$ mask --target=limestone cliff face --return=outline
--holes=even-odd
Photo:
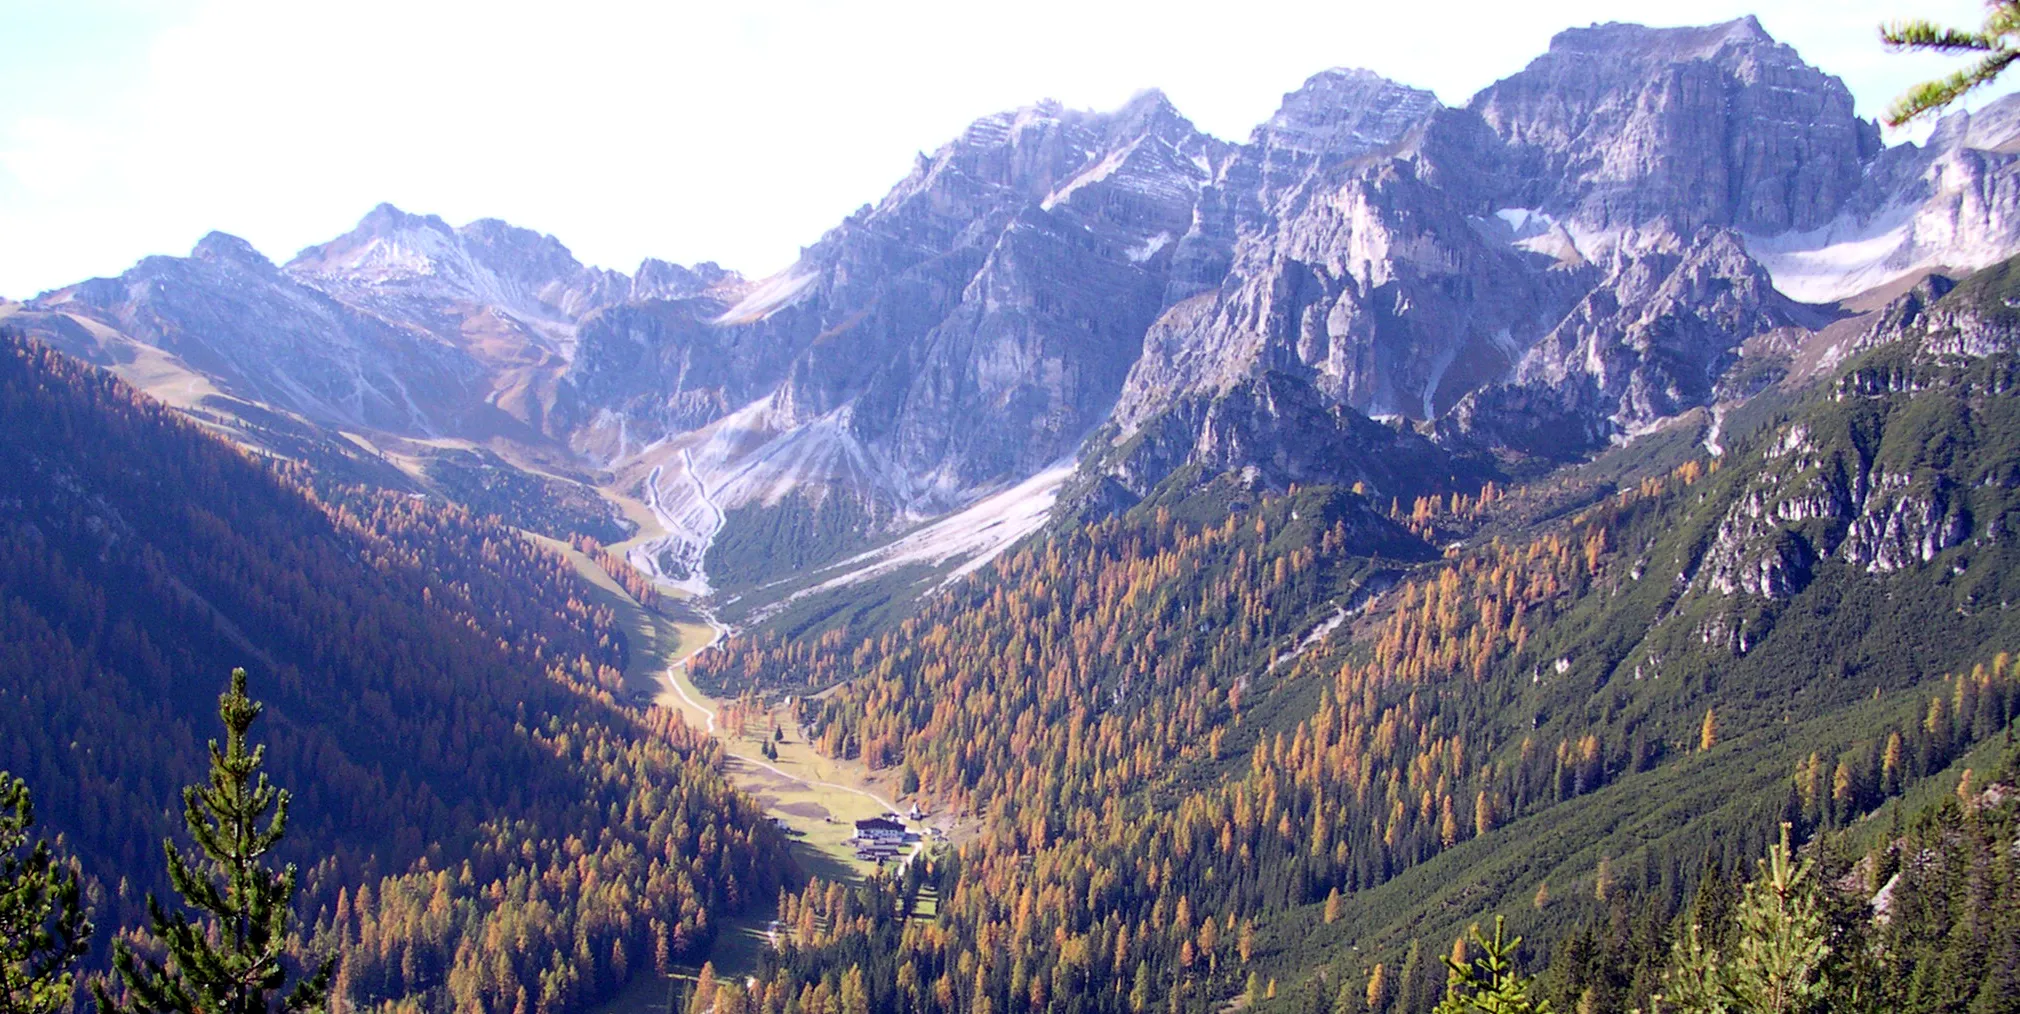
[[[1652,29],[1618,23],[1565,31],[1527,69],[1482,91],[1470,104],[1504,142],[1515,186],[1500,199],[1511,205],[1541,210],[1603,246],[1608,232],[1640,229],[1661,218],[1685,236],[1707,225],[1767,234],[1815,228],[1832,220],[1861,184],[1863,163],[1880,150],[1878,127],[1853,115],[1853,98],[1840,80],[1804,63],[1792,48],[1777,43],[1750,17],[1706,28]]]
[[[1310,384],[1320,400],[1371,415],[1435,421],[1448,443],[1566,456],[1708,400],[1740,343],[1765,332],[1828,319],[1789,300],[1748,250],[1748,234],[1817,228],[1851,204],[1879,147],[1874,125],[1856,119],[1842,83],[1808,66],[1749,19],[1698,30],[1615,25],[1562,33],[1530,68],[1484,91],[1465,109],[1443,109],[1428,95],[1358,72],[1327,72],[1291,95],[1202,197],[1199,228],[1180,252],[1227,250],[1220,284],[1187,296],[1152,327],[1115,413],[1121,440],[1182,398],[1217,395],[1267,370]]]
[[[1632,428],[1712,401],[1714,384],[1745,339],[1777,329],[1821,322],[1828,318],[1777,293],[1767,272],[1749,258],[1734,232],[1707,228],[1688,238],[1664,233],[1647,246],[1622,246],[1611,259],[1609,274],[1542,340],[1525,355],[1512,376],[1516,384],[1558,391],[1567,405],[1584,407],[1618,428]]]
[[[1537,307],[1566,301],[1532,261],[1555,261],[1484,236],[1462,198],[1425,179],[1413,153],[1437,127],[1438,110],[1431,96],[1362,73],[1328,72],[1291,95],[1202,198],[1202,206],[1232,209],[1228,215],[1201,215],[1202,228],[1187,236],[1181,255],[1218,244],[1226,248],[1227,270],[1216,287],[1194,294],[1153,326],[1116,412],[1126,431],[1158,411],[1173,392],[1206,393],[1225,390],[1259,369],[1278,369],[1303,378],[1329,399],[1367,414],[1429,418],[1473,385],[1507,371],[1519,349],[1554,318]],[[1312,123],[1314,107],[1333,110],[1335,122],[1326,130]],[[1206,225],[1217,220],[1228,233],[1216,238]]]

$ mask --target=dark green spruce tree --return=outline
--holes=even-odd
[[[1521,943],[1520,936],[1511,940],[1506,936],[1505,917],[1497,916],[1492,940],[1483,937],[1477,925],[1470,930],[1473,946],[1483,954],[1480,958],[1461,963],[1450,958],[1444,959],[1449,973],[1445,997],[1435,1008],[1434,1014],[1554,1014],[1554,1009],[1547,1001],[1534,996],[1535,981],[1517,972],[1515,957]]]
[[[76,867],[54,856],[47,841],[31,840],[33,807],[27,783],[0,770],[0,1014],[52,1014],[70,1009],[75,988],[74,967],[88,949],[93,927],[82,904]]]
[[[116,1001],[99,985],[93,989],[102,1014],[293,1014],[325,1011],[334,960],[326,960],[281,995],[288,976],[284,961],[297,877],[292,863],[276,873],[264,860],[284,836],[291,794],[275,787],[260,770],[265,747],[247,748],[247,733],[263,706],[247,697],[245,670],[234,669],[229,690],[220,697],[219,714],[228,735],[223,746],[211,741],[209,783],[184,789],[185,823],[201,854],[186,853],[171,840],[164,841],[170,883],[197,918],[183,911],[167,912],[152,895],[147,899],[153,934],[167,952],[166,963],[138,953],[121,941],[114,946],[114,967],[127,995]]]

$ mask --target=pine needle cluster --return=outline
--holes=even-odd
[[[2020,0],[1992,0],[1983,26],[1976,30],[1952,28],[1920,19],[1893,22],[1881,28],[1881,38],[1889,48],[1899,51],[1920,51],[1973,57],[1973,62],[1951,75],[1914,86],[1891,105],[1883,118],[1888,125],[1896,127],[1946,108],[1974,90],[1991,83],[2020,57]]]
[[[50,1014],[69,1009],[74,988],[74,967],[87,951],[93,927],[83,906],[76,866],[53,855],[49,842],[30,838],[34,821],[31,797],[26,782],[0,771],[0,1014]]]

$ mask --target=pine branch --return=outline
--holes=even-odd
[[[1973,90],[1993,82],[2020,54],[2020,0],[1992,0],[1986,21],[1979,31],[1969,31],[1937,25],[1925,20],[1895,22],[1881,27],[1880,36],[1883,44],[1893,51],[1924,51],[1950,54],[1985,53],[1974,65],[1945,77],[1916,85],[1890,105],[1882,120],[1894,128],[1948,107]]]
[[[1894,23],[1881,29],[1882,41],[1891,49],[1902,51],[1930,50],[1942,52],[1951,52],[1967,50],[1987,50],[1998,48],[1998,40],[1977,32],[1967,32],[1919,20]]]
[[[79,877],[75,865],[55,857],[46,841],[35,841],[24,856],[34,821],[32,800],[25,782],[0,771],[0,1014],[49,1014],[70,1008],[75,989],[74,964],[86,954],[93,928],[80,899]]]
[[[1974,89],[1989,83],[2005,70],[2020,54],[2012,51],[2004,51],[1986,57],[1971,69],[1957,72],[1946,78],[1917,85],[1890,106],[1884,118],[1888,125],[1896,127],[1949,106]]]

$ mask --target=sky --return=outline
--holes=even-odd
[[[1905,86],[1951,67],[1938,57],[1886,53],[1875,40],[1878,23],[1904,14],[1975,26],[1983,18],[1982,0],[1491,0],[1225,0],[964,2],[945,0],[710,2],[363,0],[0,0],[0,295],[18,299],[93,276],[116,274],[147,254],[182,254],[213,228],[243,237],[276,261],[344,232],[380,201],[459,223],[490,216],[555,235],[585,262],[630,271],[647,255],[687,263],[709,259],[756,277],[777,271],[853,209],[876,200],[914,164],[979,116],[1051,98],[1077,108],[1110,109],[1155,86],[1203,130],[1239,141],[1309,75],[1332,66],[1364,66],[1458,104],[1541,53],[1557,30],[1607,20],[1702,24],[1755,13],[1770,33],[1849,85],[1862,115],[1876,116]]]

